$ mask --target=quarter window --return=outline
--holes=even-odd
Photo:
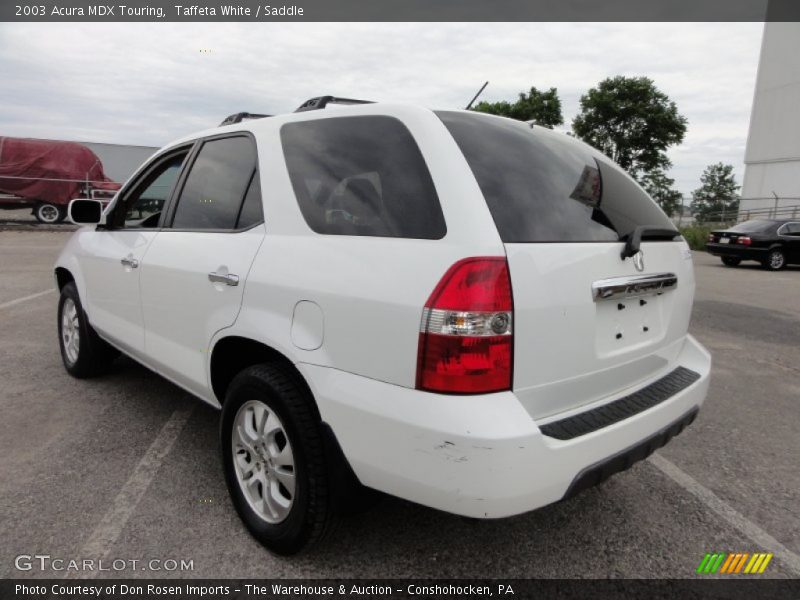
[[[281,128],[281,139],[290,178],[302,215],[312,230],[322,234],[337,235],[439,239],[445,235],[446,228],[436,190],[422,154],[408,129],[397,119],[384,116],[358,116],[325,118],[286,124]]]
[[[228,230],[236,229],[241,212],[250,224],[262,220],[260,191],[257,184],[258,174],[256,170],[256,148],[251,138],[243,136],[210,140],[204,142],[189,172],[179,198],[172,223],[172,228],[199,230],[215,229]],[[248,189],[252,190],[248,201],[245,197]],[[243,203],[247,205],[245,213]]]

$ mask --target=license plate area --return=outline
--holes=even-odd
[[[595,343],[598,356],[607,356],[629,351],[634,348],[657,342],[663,335],[664,329],[661,306],[663,301],[662,294],[654,293],[596,303],[596,314],[597,322]]]
[[[730,238],[725,237],[721,237],[719,241],[720,244],[729,244],[730,242]]]
[[[593,282],[592,289],[596,310],[596,327],[595,348],[598,356],[604,357],[626,352],[633,349],[658,342],[664,335],[663,303],[666,295],[677,287],[677,276],[673,273],[654,273],[656,274],[611,278]]]

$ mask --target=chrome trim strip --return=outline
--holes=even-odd
[[[599,280],[592,283],[592,293],[594,301],[610,299],[617,299],[621,297],[636,297],[648,295],[660,295],[665,291],[677,287],[678,277],[673,273],[658,273],[645,275],[618,277]]]

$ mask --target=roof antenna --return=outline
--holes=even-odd
[[[478,91],[466,107],[465,110],[470,110],[473,104],[481,94],[487,86],[489,83],[489,81],[486,81],[483,85]]]

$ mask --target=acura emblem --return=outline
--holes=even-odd
[[[644,266],[643,253],[640,249],[633,257],[633,263],[638,272],[644,271]]]

